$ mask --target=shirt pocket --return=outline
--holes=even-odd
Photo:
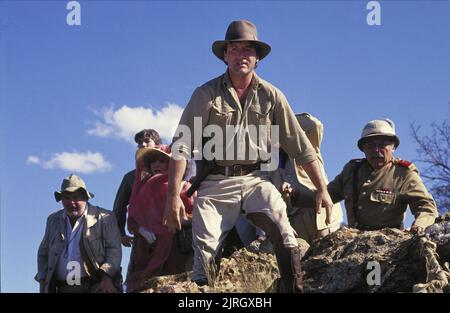
[[[370,200],[373,202],[386,205],[390,205],[395,203],[396,195],[393,193],[387,193],[382,191],[376,190],[370,193]]]
[[[259,104],[252,104],[249,109],[248,114],[249,125],[261,126],[262,125],[269,127],[270,127],[271,123],[271,114],[270,114],[272,106],[270,102],[265,102],[267,103]]]
[[[230,105],[225,102],[215,101],[212,106],[211,108],[209,120],[208,124],[210,125],[214,125],[219,126],[222,130],[223,131],[225,130],[225,126],[230,125],[232,124],[233,116],[234,115],[236,110],[230,106]]]

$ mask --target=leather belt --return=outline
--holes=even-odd
[[[237,164],[229,166],[218,166],[214,167],[210,173],[211,174],[221,174],[227,176],[242,176],[247,175],[257,170],[260,170],[260,164],[262,163],[256,163],[254,164],[243,165],[241,164]]]

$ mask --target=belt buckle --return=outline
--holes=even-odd
[[[233,165],[233,173],[234,175],[232,176],[242,176],[243,174],[243,169],[242,165],[238,164],[237,165]]]

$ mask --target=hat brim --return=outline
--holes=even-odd
[[[230,42],[250,42],[256,46],[258,47],[259,52],[258,56],[259,60],[261,60],[267,56],[270,53],[271,49],[270,45],[264,42],[260,41],[244,39],[240,39],[236,40],[221,40],[215,41],[212,45],[212,50],[215,56],[219,58],[220,60],[224,61],[224,49],[227,43]]]
[[[389,134],[381,134],[377,133],[379,134],[370,134],[364,137],[359,139],[357,145],[360,150],[364,152],[363,147],[364,142],[368,140],[369,138],[378,137],[386,137],[394,140],[394,144],[396,149],[399,146],[400,142],[399,138],[395,135]]]
[[[82,189],[85,193],[88,199],[90,199],[94,198],[94,194],[91,193],[82,187],[69,187],[62,191],[55,191],[54,194],[56,202],[57,202],[61,201],[63,192],[67,191],[68,192],[74,192],[78,190],[78,189]]]
[[[143,167],[154,160],[161,157],[165,158],[169,161],[171,157],[171,155],[159,149],[153,148],[140,149],[142,150],[137,152],[136,161],[139,166]]]

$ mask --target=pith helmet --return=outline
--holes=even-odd
[[[378,136],[383,137],[390,137],[394,142],[396,148],[399,146],[400,142],[399,138],[396,135],[394,122],[387,118],[385,119],[377,120],[373,120],[367,123],[364,127],[362,131],[361,137],[358,141],[357,145],[360,150],[363,151],[362,147],[365,141],[369,138]]]

